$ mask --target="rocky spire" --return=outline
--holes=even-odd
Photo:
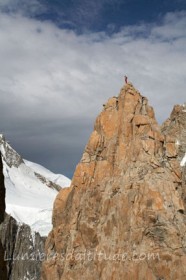
[[[73,178],[71,188],[66,191],[62,190],[59,194],[54,205],[53,220],[53,229],[48,238],[46,245],[47,260],[43,264],[42,280],[62,280],[72,279],[93,280],[97,279],[106,280],[130,279],[134,280],[147,279],[186,279],[186,242],[185,233],[186,229],[183,198],[179,190],[182,178],[181,168],[177,159],[178,149],[174,142],[162,132],[155,119],[154,111],[148,104],[148,100],[135,89],[132,84],[128,83],[121,90],[119,96],[109,99],[103,110],[96,120],[93,133],[91,135],[80,162],[77,166]]]

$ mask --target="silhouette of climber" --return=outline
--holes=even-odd
[[[126,76],[124,76],[125,80],[126,85],[128,82],[128,77]]]

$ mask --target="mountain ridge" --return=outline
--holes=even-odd
[[[60,189],[65,186],[67,187],[71,181],[61,174],[55,174],[47,169],[38,164],[25,160],[7,143],[4,136],[0,134],[0,148],[2,155],[3,170],[2,175],[6,191],[6,212],[4,220],[0,226],[0,244],[2,243],[3,254],[2,257],[4,261],[2,264],[6,262],[6,269],[4,268],[5,273],[2,272],[0,277],[6,277],[10,280],[24,280],[28,279],[37,280],[40,278],[41,263],[44,255],[44,246],[46,237],[51,229],[52,221],[52,207],[55,197]]]
[[[69,186],[71,182],[68,178],[60,174],[55,174],[47,169],[38,164],[25,160],[8,144],[3,135],[1,135],[0,138],[2,158],[3,158],[3,170],[5,178],[6,196],[6,209],[7,213],[14,217],[19,223],[25,223],[31,226],[34,231],[38,231],[42,235],[47,236],[51,227],[52,207],[54,199],[58,192],[61,188]],[[38,227],[37,224],[37,218],[38,220]]]

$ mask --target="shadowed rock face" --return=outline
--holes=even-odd
[[[5,209],[5,190],[4,181],[3,170],[1,154],[0,155],[0,224],[4,221]],[[6,264],[4,260],[4,250],[2,246],[1,239],[0,241],[0,276],[2,280],[6,280],[7,278]]]
[[[59,194],[54,205],[53,220],[53,229],[46,242],[46,253],[49,257],[43,264],[42,280],[68,280],[72,279],[93,280],[97,279],[106,280],[129,280],[186,279],[186,239],[185,234],[186,226],[182,177],[183,171],[180,166],[179,160],[181,156],[179,148],[171,137],[167,127],[171,123],[163,125],[162,132],[155,119],[153,109],[148,105],[148,101],[129,83],[121,91],[118,97],[110,98],[95,123],[94,131],[91,135],[80,162],[76,168],[70,190],[62,190]]]
[[[1,226],[0,231],[0,238],[2,242],[3,247],[5,251],[5,258],[7,262],[7,274],[9,280],[26,280],[24,279],[38,280],[40,277],[41,263],[44,257],[44,248],[45,238],[40,236],[39,233],[33,233],[28,225],[25,224],[19,225],[16,220],[12,217],[6,214],[5,219]]]
[[[2,223],[4,219],[5,209],[5,191],[4,180],[3,169],[2,162],[1,153],[0,155],[0,223]]]

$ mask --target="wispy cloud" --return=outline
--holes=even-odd
[[[118,93],[123,83],[123,75],[127,74],[136,87],[146,96],[155,107],[158,120],[162,121],[168,117],[173,104],[185,102],[185,79],[186,67],[185,63],[186,47],[186,18],[184,12],[167,14],[160,26],[155,23],[151,25],[130,26],[123,28],[119,33],[109,36],[104,33],[89,33],[82,35],[78,35],[71,31],[60,29],[53,24],[23,17],[22,15],[0,14],[0,93],[1,99],[0,110],[1,128],[20,152],[21,150],[26,157],[40,162],[45,161],[50,168],[60,169],[67,174],[78,160],[92,128],[95,117],[102,108],[102,104],[110,97]]]
[[[185,18],[186,16],[186,11],[181,11],[183,12],[175,13],[169,13],[164,17],[163,22],[161,26],[156,26],[152,31],[152,35],[155,39],[159,41],[162,40],[167,40],[171,42],[175,41],[179,39],[185,38],[186,22]],[[178,21],[178,16],[180,17]],[[163,29],[162,27],[163,24]]]

